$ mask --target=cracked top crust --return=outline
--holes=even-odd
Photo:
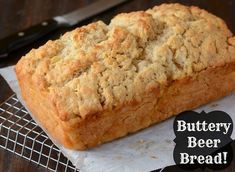
[[[20,60],[16,66],[16,70],[19,77],[27,75],[30,79],[36,89],[47,94],[56,107],[59,116],[61,120],[66,121],[78,117],[83,119],[90,115],[98,113],[107,110],[112,110],[134,102],[141,102],[144,97],[154,90],[160,94],[159,86],[165,85],[174,80],[178,80],[192,75],[209,67],[215,67],[230,63],[235,61],[235,38],[221,19],[207,12],[196,7],[188,7],[178,4],[164,4],[145,11],[119,14],[112,19],[111,23],[107,25],[100,21],[76,29],[63,35],[60,39],[53,41],[49,41],[44,45],[37,49],[33,49]]]

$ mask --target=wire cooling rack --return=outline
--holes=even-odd
[[[36,124],[27,111],[19,101],[14,93],[13,95],[0,105],[0,147],[5,149],[30,161],[46,168],[52,171],[74,171],[74,172],[78,171],[66,157],[62,153],[51,141],[41,128]]]

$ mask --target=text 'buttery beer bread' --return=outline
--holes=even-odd
[[[113,18],[109,26],[100,21],[76,29],[63,35],[59,40],[49,41],[38,49],[33,49],[20,60],[16,66],[16,72],[21,89],[22,95],[28,107],[33,114],[48,131],[51,135],[66,147],[81,150],[104,143],[137,131],[166,119],[183,111],[192,109],[226,95],[235,89],[235,38],[221,19],[207,12],[196,7],[188,7],[178,4],[164,4],[145,11],[134,12],[120,14]]]

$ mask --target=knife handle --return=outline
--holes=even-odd
[[[48,34],[56,30],[62,26],[63,25],[59,23],[55,20],[53,19],[50,19],[39,24],[31,27],[27,29],[12,35],[1,40],[0,41],[0,59],[8,56],[8,54],[21,48],[30,44]]]

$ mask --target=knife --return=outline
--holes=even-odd
[[[30,44],[48,34],[58,29],[64,28],[67,27],[71,27],[86,19],[104,11],[124,2],[128,0],[99,0],[87,6],[79,9],[67,14],[61,16],[57,16],[51,19],[44,21],[37,25],[31,27],[27,29],[0,40],[0,59],[2,58],[6,58],[9,54],[10,53]]]

